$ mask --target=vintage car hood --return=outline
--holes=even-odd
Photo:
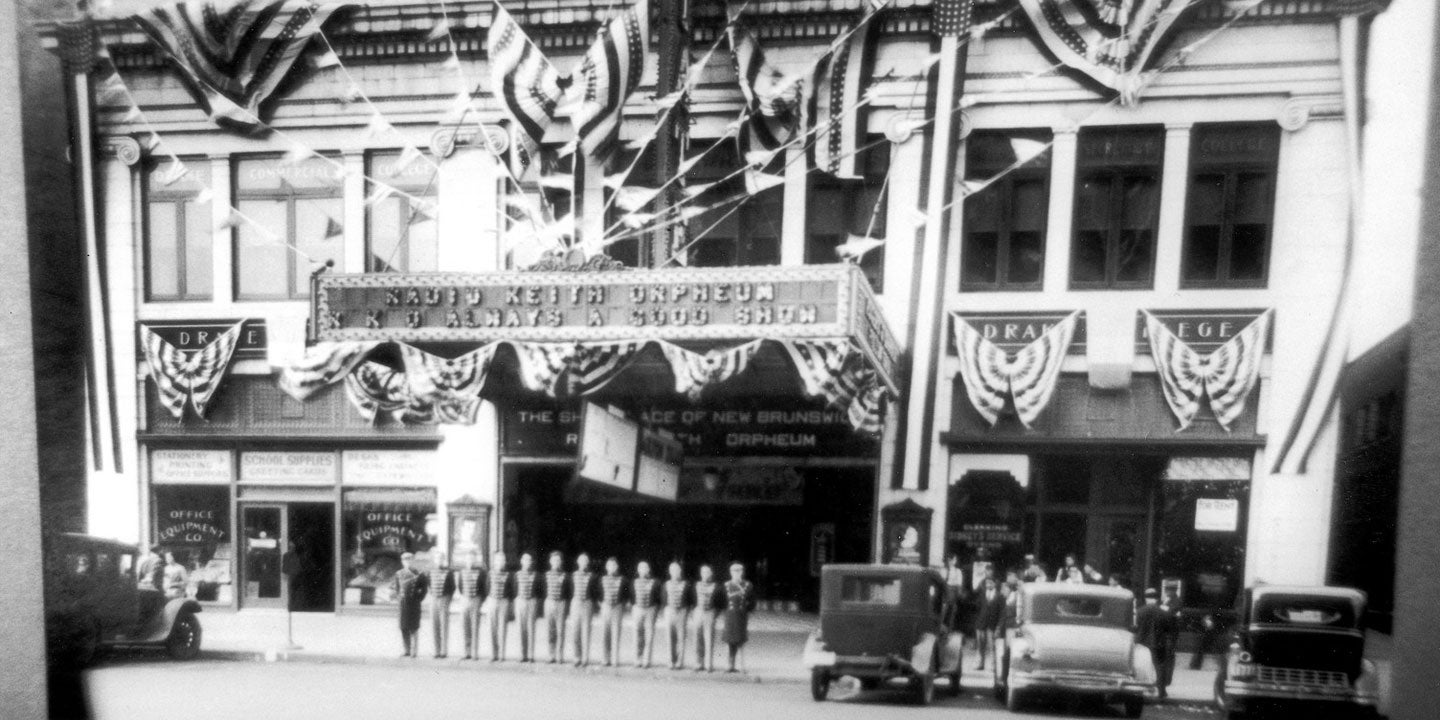
[[[1057,624],[1030,624],[1023,629],[1036,651],[1039,668],[1046,670],[1070,670],[1130,674],[1133,643],[1133,634],[1128,630],[1116,628]]]

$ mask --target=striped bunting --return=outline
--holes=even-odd
[[[1145,70],[1155,52],[1169,36],[1177,19],[1188,7],[1199,4],[1188,0],[1035,0],[1019,0],[1044,45],[1065,65],[1079,71],[1119,94],[1123,105],[1134,105],[1147,79]]]
[[[184,84],[213,123],[246,133],[256,133],[266,128],[259,118],[260,106],[282,82],[305,47],[341,4],[314,5],[304,0],[243,0],[225,7],[215,3],[183,2],[155,7],[132,17],[144,33],[170,58]]]
[[[519,176],[536,157],[547,128],[551,125],[570,79],[562,77],[509,13],[496,1],[493,20],[487,34],[487,55],[490,59],[492,86],[502,101],[502,106],[520,130],[515,135],[515,151],[512,156],[512,172]]]
[[[601,389],[627,368],[645,344],[635,341],[623,342],[591,343],[577,347],[568,367],[569,379],[569,394],[577,396],[584,396]]]
[[[156,383],[161,404],[177,419],[182,419],[187,398],[199,417],[204,418],[207,406],[218,388],[238,343],[241,329],[245,321],[241,320],[204,347],[188,353],[173,346],[145,325],[140,326],[141,343],[150,374]]]
[[[883,428],[883,403],[884,393],[872,369],[867,367],[863,355],[846,339],[831,340],[779,340],[793,361],[807,394],[825,399],[829,405],[846,410],[852,426],[858,431],[877,435]]]
[[[471,425],[475,422],[481,402],[480,395],[498,344],[492,343],[453,359],[445,359],[402,343],[398,344],[404,363],[406,380],[411,396],[422,405],[433,406],[436,421],[451,424]]]
[[[740,89],[745,101],[742,118],[745,122],[748,147],[776,150],[792,139],[798,127],[802,105],[803,82],[801,77],[788,77],[766,61],[764,52],[753,34],[737,23],[731,23],[726,31],[732,51]]]
[[[393,417],[396,422],[425,423],[434,421],[433,407],[417,400],[410,392],[405,372],[376,362],[366,361],[359,364],[345,379],[347,396],[360,415],[374,424],[382,412]]]
[[[1208,396],[1209,405],[1219,424],[1226,430],[1244,410],[1248,396],[1256,384],[1273,310],[1267,310],[1225,343],[1203,357],[1168,329],[1162,321],[1149,312],[1143,311],[1151,349],[1165,398],[1183,430],[1191,424],[1199,410],[1202,396]]]
[[[346,377],[380,342],[366,342],[319,343],[306,349],[305,355],[300,362],[282,369],[277,383],[281,389],[296,400],[303,401],[319,390]]]
[[[641,80],[649,34],[649,0],[640,0],[601,27],[595,41],[587,51],[575,74],[581,93],[581,103],[575,118],[579,144],[587,156],[596,159],[605,159],[616,148],[623,105]]]
[[[959,315],[953,316],[955,340],[961,364],[961,375],[970,401],[980,415],[993,427],[1009,400],[1013,400],[1015,411],[1022,424],[1028,428],[1048,404],[1056,386],[1062,363],[1070,345],[1079,315],[1077,310],[1050,327],[1039,338],[1021,348],[1012,359],[1004,350],[987,340]]]
[[[756,340],[732,348],[709,350],[703,353],[695,352],[665,341],[656,341],[671,368],[675,379],[675,392],[684,394],[692,401],[698,401],[705,389],[727,381],[744,371],[763,341]]]
[[[861,99],[862,89],[869,74],[870,56],[873,49],[872,27],[857,28],[847,41],[821,59],[817,66],[810,106],[810,116],[815,132],[812,150],[815,167],[839,179],[863,179],[863,168],[857,168],[857,151],[860,147],[866,115]]]
[[[511,346],[514,350],[519,361],[519,379],[524,387],[533,392],[542,392],[551,397],[557,397],[559,393],[559,385],[564,373],[576,351],[576,343],[531,343],[511,342]]]

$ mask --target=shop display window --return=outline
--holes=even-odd
[[[177,562],[185,565],[189,578],[188,595],[204,602],[230,603],[234,596],[235,553],[231,533],[230,487],[211,485],[155,485],[154,489],[153,542],[161,546],[161,552],[172,552]]]
[[[442,529],[439,524],[435,489],[364,488],[345,490],[342,499],[343,548],[342,569],[344,582],[342,602],[347,605],[387,605],[395,602],[389,585],[401,566],[400,557],[404,551],[426,556],[441,543]],[[420,558],[422,565],[429,560]]]

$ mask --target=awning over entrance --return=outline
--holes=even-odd
[[[311,325],[315,344],[305,365],[286,372],[281,384],[296,397],[343,377],[361,413],[398,412],[410,419],[461,422],[473,417],[488,374],[502,371],[527,390],[556,398],[587,396],[623,377],[622,385],[699,399],[710,389],[744,375],[747,383],[766,385],[764,375],[778,373],[774,387],[795,387],[797,377],[804,393],[846,410],[855,428],[878,433],[883,396],[895,396],[898,346],[860,270],[850,264],[822,266],[536,272],[324,275],[315,279]]]

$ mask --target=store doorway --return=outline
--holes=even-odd
[[[329,612],[335,608],[334,570],[335,520],[333,503],[319,502],[244,504],[240,507],[240,524],[244,544],[240,559],[241,595],[241,608],[266,608]],[[287,563],[286,556],[293,546],[293,554]]]

